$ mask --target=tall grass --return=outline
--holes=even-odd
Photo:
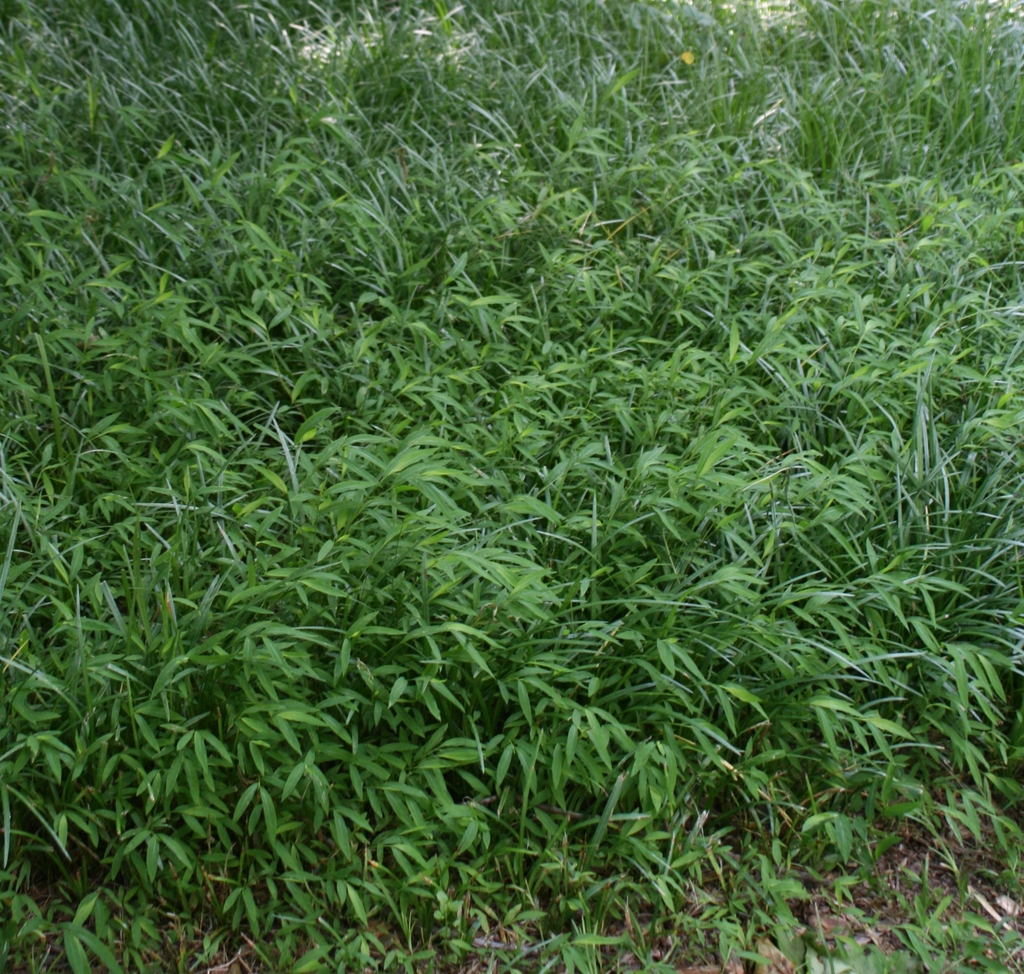
[[[154,965],[153,943],[240,927],[316,964],[413,963],[524,927],[584,968],[630,903],[677,927],[710,882],[729,896],[756,881],[766,900],[746,919],[705,900],[704,916],[735,941],[785,907],[793,864],[867,870],[903,817],[995,842],[1010,875],[1019,867],[1018,801],[1024,726],[1022,195],[1024,28],[1016,6],[889,0],[767,6],[489,0],[466,7],[361,4],[12,1],[0,6],[0,356],[0,766],[2,949],[31,954],[37,933],[60,923],[67,964]]]

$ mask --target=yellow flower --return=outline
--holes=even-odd
[[[681,59],[687,66],[692,65],[695,61],[695,56],[692,52],[688,51],[684,51],[681,55]]]

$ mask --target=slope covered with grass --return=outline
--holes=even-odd
[[[904,0],[768,7],[570,0],[488,0],[456,9],[426,5],[5,0],[0,41],[0,795],[3,824],[0,949],[38,960],[50,946],[77,972],[88,958],[156,969],[195,937],[237,928],[310,966],[447,956],[519,929],[582,964],[630,916],[743,943],[785,912],[798,865],[865,871],[905,817],[987,841],[1016,873],[1024,705],[1022,206],[1024,27],[1012,6]]]

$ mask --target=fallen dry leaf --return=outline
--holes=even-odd
[[[766,938],[762,938],[757,944],[757,953],[765,959],[762,968],[763,974],[796,974],[795,966],[781,951],[776,945]]]
[[[1012,899],[1009,896],[1003,895],[996,897],[995,903],[1004,914],[1009,917],[1015,917],[1019,915],[1020,911],[1020,906]]]
[[[992,917],[997,922],[1002,920],[1003,916],[997,912],[983,895],[971,886],[968,886],[968,891],[982,907],[988,915]]]
[[[862,931],[862,935],[866,937],[873,944],[880,949],[884,947],[882,939],[878,932],[870,928],[866,928]]]
[[[838,917],[824,912],[824,914],[816,915],[810,922],[810,926],[816,929],[819,935],[827,939],[832,938],[837,935],[847,935],[850,924],[848,917],[842,916]]]
[[[797,969],[792,961],[785,956],[781,950],[765,936],[758,940],[758,952],[764,959],[764,963],[760,969],[763,974],[797,974]]]

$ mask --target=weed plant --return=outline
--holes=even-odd
[[[1019,877],[1024,625],[1024,290],[1024,26],[1018,5],[912,0],[687,5],[670,0],[480,0],[472,5],[134,0],[5,0],[0,7],[0,690],[0,953],[33,968],[191,969],[195,943],[210,957],[239,930],[262,945],[272,969],[414,965],[523,935],[537,957],[597,971],[603,946],[625,943],[654,963],[633,918],[690,936],[694,952],[740,946],[789,914],[796,867],[865,873],[905,820],[986,844]]]

